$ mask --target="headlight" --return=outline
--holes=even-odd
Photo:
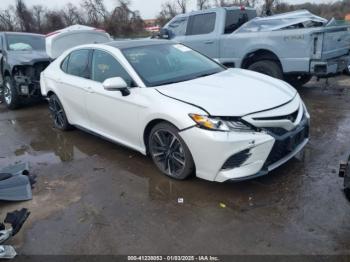
[[[302,100],[303,110],[304,108],[304,113],[307,118],[310,118],[310,115],[306,106],[304,102]]]
[[[225,119],[218,117],[212,117],[195,114],[189,114],[189,115],[194,122],[200,127],[206,129],[212,130],[230,132],[228,131],[245,132],[254,131],[252,128],[242,122],[238,120],[231,120]]]

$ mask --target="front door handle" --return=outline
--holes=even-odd
[[[91,94],[92,93],[94,93],[94,91],[92,87],[87,87],[86,91]]]
[[[206,44],[213,44],[215,42],[213,40],[209,40],[204,42]]]

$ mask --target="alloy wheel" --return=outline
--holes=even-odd
[[[59,103],[57,99],[51,97],[49,105],[49,109],[54,119],[55,126],[61,128],[63,128],[65,124],[65,117],[63,109]]]
[[[156,164],[162,171],[170,176],[175,177],[181,174],[185,168],[186,158],[184,150],[182,145],[176,135],[171,132],[167,130],[158,130],[151,135],[150,148],[150,152]]]
[[[10,105],[12,101],[12,93],[10,83],[6,82],[4,88],[3,93],[4,99],[7,105]]]

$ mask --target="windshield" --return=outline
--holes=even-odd
[[[163,44],[161,45],[146,46],[124,49],[123,52],[126,58],[147,86],[151,87],[185,81],[217,73],[226,69],[212,60],[185,46],[178,44]]]
[[[40,50],[45,50],[45,40],[43,36],[31,35],[23,35],[7,34],[6,36],[7,42],[7,46],[8,50],[15,51]]]

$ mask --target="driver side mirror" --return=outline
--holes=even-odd
[[[110,91],[120,91],[124,97],[130,95],[130,91],[128,88],[127,84],[122,77],[113,77],[113,78],[109,78],[105,80],[102,84],[105,90]]]
[[[162,28],[160,31],[160,37],[161,39],[165,39],[169,40],[171,38],[171,34],[170,30],[169,30],[166,28]]]

